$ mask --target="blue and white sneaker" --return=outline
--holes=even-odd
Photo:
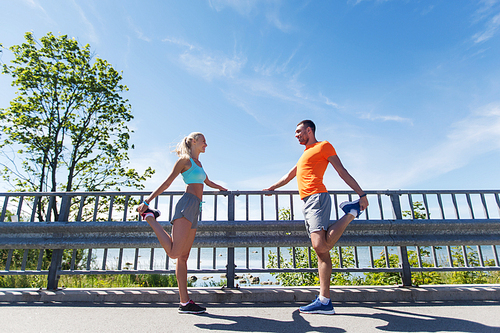
[[[357,211],[356,219],[357,218],[362,214],[359,203],[359,199],[356,200],[351,202],[347,201],[344,202],[340,204],[340,208],[347,214],[351,212],[351,210],[353,210]]]
[[[318,314],[335,314],[335,312],[332,303],[330,299],[326,305],[322,304],[318,296],[317,296],[315,300],[313,302],[306,306],[300,307],[299,310],[301,313]]]

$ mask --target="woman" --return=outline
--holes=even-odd
[[[138,206],[137,210],[153,229],[163,247],[170,258],[177,259],[176,266],[176,276],[178,284],[180,299],[179,313],[203,313],[206,309],[193,302],[188,296],[187,283],[187,262],[195,236],[202,202],[203,188],[204,184],[221,191],[227,191],[227,189],[209,180],[205,173],[199,160],[200,153],[204,153],[207,146],[205,138],[202,133],[191,133],[178,144],[175,151],[179,157],[167,179],[142,203]],[[171,222],[172,226],[172,235],[170,236],[156,220],[161,212],[148,207],[152,200],[165,191],[180,173],[186,184],[186,191],[177,204],[175,209],[175,213]]]

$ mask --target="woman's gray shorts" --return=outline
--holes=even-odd
[[[304,198],[303,201],[304,202],[303,211],[305,222],[306,230],[310,238],[311,233],[322,230],[327,231],[330,224],[331,204],[331,196],[327,193],[317,193]]]
[[[197,229],[199,215],[201,210],[201,200],[196,196],[190,193],[184,193],[184,194],[177,203],[175,208],[175,212],[171,222],[172,225],[174,220],[184,217],[192,223],[191,229]]]

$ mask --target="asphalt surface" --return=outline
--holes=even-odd
[[[398,332],[500,332],[500,285],[442,285],[404,288],[396,286],[331,286],[336,315],[323,315],[301,314],[297,308],[313,300],[319,291],[318,287],[280,287],[231,289],[209,288],[189,288],[190,297],[198,303],[208,308],[207,313],[201,315],[179,314],[177,310],[179,297],[177,288],[131,288],[61,289],[56,291],[32,289],[0,289],[0,332],[174,332]]]
[[[0,302],[1,332],[500,332],[500,301],[436,301],[432,302],[357,302],[335,303],[336,315],[311,315],[301,314],[297,307],[306,303],[301,302],[289,303],[219,303],[207,304],[207,313],[201,315],[179,314],[175,303],[125,303],[47,302],[22,302],[16,303]]]

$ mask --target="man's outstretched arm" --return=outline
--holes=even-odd
[[[332,165],[346,184],[350,187],[360,196],[364,194],[364,192],[356,181],[343,166],[338,156],[337,155],[333,155],[328,158],[328,160]],[[360,209],[362,210],[366,209],[368,205],[368,201],[366,196],[360,198]]]
[[[263,189],[263,191],[273,191],[278,188],[283,186],[290,182],[296,176],[297,168],[295,165],[294,167],[276,183],[269,187],[270,188]]]

